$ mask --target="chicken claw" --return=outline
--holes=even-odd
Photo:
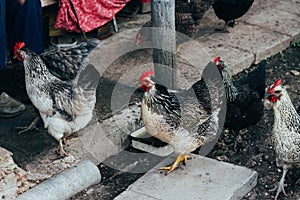
[[[59,138],[59,155],[62,157],[66,157],[67,155],[67,154],[63,147],[63,143],[66,142],[65,138],[61,138],[60,140]]]
[[[171,173],[173,171],[177,168],[178,168],[180,163],[183,162],[184,166],[189,158],[190,159],[192,158],[188,155],[179,155],[176,160],[172,165],[165,167],[158,168],[161,170],[168,170],[167,174]]]
[[[269,192],[272,192],[277,190],[276,195],[274,199],[275,200],[277,200],[278,196],[279,196],[280,192],[284,192],[282,193],[286,196],[288,196],[285,191],[284,186],[285,188],[286,184],[284,184],[285,178],[287,171],[287,169],[284,165],[283,170],[283,174],[277,187],[276,185],[275,188],[269,190]]]
[[[17,130],[22,130],[17,133],[19,134],[32,130],[38,130],[40,129],[36,127],[37,124],[40,119],[40,116],[37,116],[30,124],[29,126],[25,127],[16,127]]]

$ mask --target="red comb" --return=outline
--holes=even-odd
[[[147,77],[153,76],[154,72],[153,68],[152,70],[144,72],[142,74],[139,79],[141,81],[145,79]]]
[[[220,57],[216,57],[214,60],[214,63],[217,64],[220,60],[221,58]]]
[[[25,45],[25,43],[23,42],[17,42],[14,46],[14,53],[15,55],[16,51],[24,47]]]
[[[273,85],[273,86],[269,88],[268,93],[270,94],[274,92],[275,87],[276,87],[282,83],[282,79],[279,78]]]

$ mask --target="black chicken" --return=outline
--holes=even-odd
[[[225,89],[226,93],[227,103],[227,110],[225,122],[224,127],[233,131],[236,136],[234,143],[234,149],[236,150],[237,141],[237,137],[240,130],[252,125],[256,124],[261,118],[263,114],[264,106],[262,100],[265,94],[265,84],[266,74],[265,70],[266,66],[266,62],[265,60],[260,63],[257,68],[252,71],[246,76],[238,80],[232,80],[227,70],[227,67],[223,61],[218,56],[214,61],[218,68],[222,76]]]
[[[224,28],[222,29],[221,30],[221,31],[226,32],[228,32],[227,27],[229,25],[233,27],[234,27],[235,21],[235,19],[239,18],[245,14],[253,4],[254,0],[217,0],[212,6],[214,10],[214,11],[218,18],[224,20],[225,22]]]

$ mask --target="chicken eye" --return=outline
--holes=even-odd
[[[274,93],[279,94],[281,93],[281,90],[276,90],[278,91],[274,91]]]
[[[151,82],[147,79],[144,79],[143,82],[144,85],[146,85],[150,83]]]

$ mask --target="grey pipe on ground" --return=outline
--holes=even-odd
[[[101,179],[101,175],[99,169],[95,164],[88,160],[84,160],[79,162],[68,169],[46,180],[45,181],[17,197],[17,200],[64,200],[69,198],[73,196],[77,193],[81,191],[94,184],[100,183]]]

